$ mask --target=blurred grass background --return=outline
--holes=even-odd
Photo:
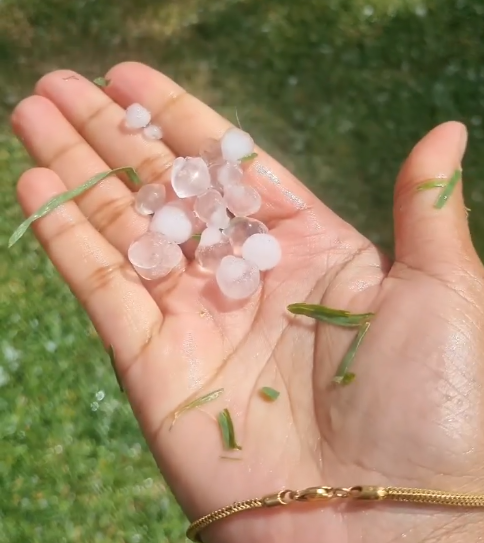
[[[312,187],[326,202],[377,242],[391,250],[391,206],[393,183],[400,164],[414,143],[435,124],[450,119],[465,121],[471,133],[465,166],[466,194],[476,246],[484,254],[483,190],[480,175],[484,168],[483,140],[484,72],[484,5],[482,0],[156,0],[1,0],[0,11],[0,543],[31,543],[97,542],[101,543],[182,542],[186,522],[162,482],[112,373],[108,358],[83,312],[29,234],[10,251],[5,250],[8,238],[22,217],[13,197],[16,178],[31,164],[8,128],[8,115],[15,103],[30,93],[35,80],[49,70],[70,67],[92,78],[103,75],[113,63],[136,59],[159,68],[234,121],[236,106],[244,129]]]

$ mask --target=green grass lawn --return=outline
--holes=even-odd
[[[54,68],[70,67],[94,79],[120,60],[138,60],[152,64],[173,77],[234,121],[237,107],[243,127],[332,206],[372,238],[391,250],[391,206],[393,183],[400,164],[416,140],[437,123],[452,119],[465,121],[470,131],[470,146],[464,165],[465,190],[477,247],[484,255],[484,216],[482,212],[484,156],[480,151],[484,141],[484,4],[479,0],[196,0],[96,2],[89,0],[3,0],[0,4],[0,356],[0,543],[128,542],[184,542],[185,521],[163,484],[122,394],[118,391],[108,358],[87,319],[30,234],[8,252],[6,241],[22,218],[14,197],[15,180],[30,163],[18,142],[10,135],[7,118],[13,105],[29,93],[37,77]]]

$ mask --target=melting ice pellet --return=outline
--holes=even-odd
[[[172,167],[171,182],[174,191],[179,198],[188,198],[201,195],[209,189],[211,185],[210,175],[207,164],[199,157],[186,157],[188,158],[179,157],[174,162]]]
[[[155,232],[147,232],[132,243],[128,249],[128,258],[136,272],[145,279],[150,280],[155,280],[167,276],[175,267],[179,265],[183,257],[182,251],[178,245],[170,241],[164,236]]]
[[[189,212],[182,205],[175,202],[170,202],[157,211],[156,211],[150,224],[150,231],[157,232],[163,234],[169,240],[177,244],[181,244],[187,241],[193,235],[193,222]]]
[[[236,127],[232,127],[226,131],[221,140],[220,144],[223,158],[230,162],[236,162],[245,157],[251,155],[254,151],[254,141],[248,133]]]
[[[271,269],[278,265],[281,259],[282,255],[280,244],[276,238],[269,234],[259,233],[251,236],[246,240],[242,246],[241,251],[242,257],[246,260],[255,264],[260,271],[266,271]]]
[[[142,215],[152,215],[164,205],[166,197],[166,191],[163,185],[155,183],[144,185],[135,193],[135,210]]]
[[[227,228],[224,229],[224,232],[228,237],[232,245],[235,255],[240,255],[242,246],[249,237],[257,233],[268,233],[268,227],[263,223],[257,219],[242,217],[234,217],[230,222]]]
[[[221,261],[216,271],[216,281],[222,293],[230,299],[239,300],[247,298],[251,296],[258,290],[260,283],[260,273],[258,268],[254,264],[239,257],[230,255],[224,257]]]
[[[137,103],[135,103],[127,107],[125,114],[125,122],[127,127],[131,129],[140,129],[148,126],[151,120],[151,113],[144,107]]]
[[[235,216],[246,217],[257,213],[260,209],[262,201],[260,195],[257,190],[250,186],[246,185],[233,185],[227,187],[224,192],[224,199],[227,207]]]

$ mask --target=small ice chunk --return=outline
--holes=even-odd
[[[157,211],[155,213],[150,224],[150,231],[163,234],[168,240],[178,244],[186,242],[193,235],[193,223],[191,219],[190,214],[184,207],[177,202],[170,202]]]
[[[198,197],[197,198],[194,205],[194,212],[200,219],[206,223],[210,222],[212,216],[219,208],[225,210],[226,206],[223,198],[217,190],[213,189],[210,189]]]
[[[216,271],[216,281],[222,293],[229,298],[238,300],[247,298],[254,294],[258,289],[260,284],[260,273],[258,268],[252,263],[236,256],[228,255],[222,259]]]
[[[125,114],[125,123],[128,128],[133,129],[139,129],[147,127],[150,123],[151,119],[151,114],[148,110],[138,103],[135,103],[127,107]]]
[[[250,186],[244,185],[233,185],[225,188],[224,193],[224,199],[227,207],[235,216],[246,217],[259,211],[262,203],[261,197],[257,190]]]
[[[227,187],[238,184],[243,180],[243,170],[239,165],[234,163],[224,161],[212,164],[209,168],[213,187],[221,192]]]
[[[151,140],[158,140],[162,139],[162,131],[160,127],[156,125],[150,124],[143,129],[143,133],[146,139]]]
[[[220,141],[213,138],[208,138],[201,146],[199,152],[200,157],[205,161],[207,165],[211,165],[222,160],[222,154]]]
[[[188,198],[201,195],[209,189],[211,184],[210,175],[207,164],[199,157],[178,157],[174,162],[172,166],[171,179],[171,183],[176,195],[180,198]]]
[[[265,224],[255,219],[240,217],[236,217],[231,219],[228,227],[224,229],[224,232],[228,237],[232,245],[233,249],[235,255],[241,255],[242,246],[249,237],[259,233],[267,234],[269,230]]]
[[[166,276],[182,261],[183,253],[178,245],[169,241],[164,235],[154,232],[147,232],[132,243],[128,249],[128,258],[136,272],[143,278],[149,280],[155,280]]]
[[[218,208],[214,211],[210,217],[209,222],[208,220],[207,225],[222,229],[226,228],[230,223],[230,218],[227,212],[225,205]]]
[[[225,239],[229,241],[227,237],[217,228],[211,227],[207,227],[201,234],[199,245],[199,247],[211,246],[220,243]]]
[[[226,131],[221,140],[220,144],[223,158],[227,161],[232,162],[237,162],[241,159],[252,154],[254,151],[254,142],[251,136],[246,132],[236,127],[232,127]]]
[[[213,272],[216,271],[221,261],[224,257],[232,254],[232,247],[227,237],[218,228],[208,227],[202,232],[199,244],[195,252],[195,258],[202,267]]]
[[[282,257],[282,253],[280,245],[277,239],[269,234],[259,233],[251,236],[245,241],[242,247],[242,257],[246,260],[255,264],[260,271],[264,271],[269,270],[278,265]]]
[[[166,190],[163,185],[155,183],[151,183],[142,186],[135,194],[135,210],[140,214],[146,216],[154,213],[164,205],[166,198]]]

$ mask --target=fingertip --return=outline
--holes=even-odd
[[[32,95],[25,98],[19,102],[12,112],[10,118],[10,124],[16,135],[23,134],[25,128],[30,124],[30,120],[34,116],[47,116],[58,110],[56,107],[48,98],[36,95]]]
[[[105,93],[124,108],[135,101],[145,105],[149,104],[151,106],[154,94],[159,95],[159,101],[166,100],[167,96],[172,102],[179,95],[185,93],[184,89],[169,77],[149,66],[138,62],[128,61],[116,65],[108,71],[105,77],[110,81],[109,85],[104,88]]]
[[[448,121],[437,126],[427,133],[413,148],[398,177],[397,185],[401,182],[409,182],[413,184],[442,175],[451,175],[456,169],[460,168],[467,144],[467,129],[465,125],[456,121]]]
[[[64,191],[65,185],[56,173],[47,168],[41,167],[37,167],[28,170],[21,175],[17,183],[17,197],[25,213],[29,214],[34,212],[50,198]]]
[[[132,73],[136,74],[141,71],[152,69],[145,64],[135,61],[124,61],[114,65],[113,67],[109,69],[107,73],[105,74],[105,78],[114,81],[119,77],[123,77],[127,73]]]
[[[72,80],[74,81],[81,78],[84,79],[81,75],[74,71],[70,70],[63,69],[59,69],[50,72],[41,77],[37,82],[34,88],[34,93],[40,95],[45,96],[49,96],[52,91],[52,89],[58,86],[60,82],[64,83]]]

